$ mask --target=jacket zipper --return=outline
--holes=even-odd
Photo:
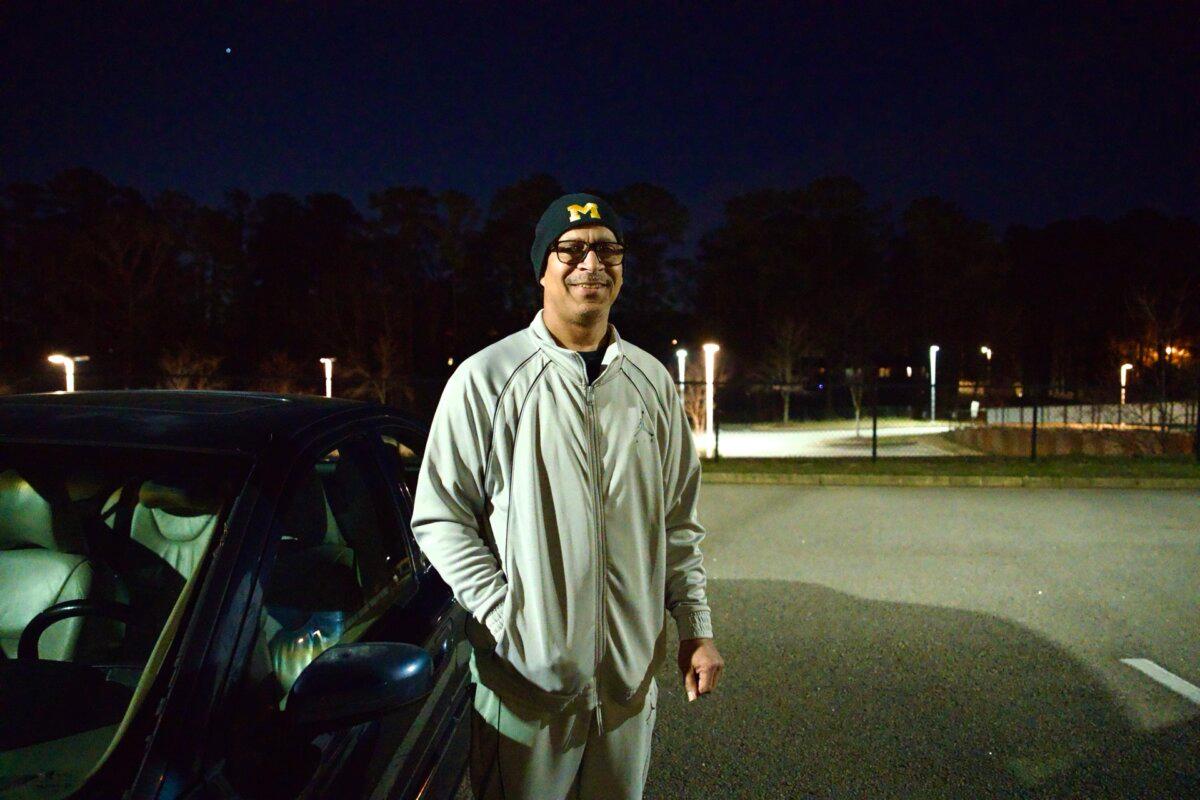
[[[590,383],[586,388],[586,399],[588,407],[589,437],[589,459],[592,464],[593,484],[593,501],[597,523],[597,590],[598,599],[597,614],[595,674],[598,680],[600,662],[602,657],[602,646],[605,638],[604,601],[606,556],[604,522],[601,497],[599,460],[596,456],[597,449],[593,387]]]

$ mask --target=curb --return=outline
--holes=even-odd
[[[855,475],[764,473],[726,473],[705,471],[701,479],[706,483],[827,486],[968,487],[999,488],[1092,488],[1200,490],[1200,479],[1188,478],[1104,477],[1024,476],[918,475]]]

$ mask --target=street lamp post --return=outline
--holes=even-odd
[[[1127,373],[1134,368],[1131,363],[1126,363],[1120,366],[1120,400],[1118,408],[1118,425],[1122,425],[1122,411],[1126,401],[1126,395]]]
[[[936,418],[936,356],[940,348],[937,344],[929,347],[930,369],[930,423],[934,422]]]
[[[332,386],[333,364],[337,358],[330,357],[318,359],[324,365],[325,379],[325,395],[328,399],[332,397]]]
[[[675,353],[678,365],[679,391],[682,400],[685,396],[685,377],[686,371],[685,366],[687,354],[686,349],[680,348]]]
[[[990,388],[991,376],[991,363],[993,350],[986,346],[982,346],[980,352],[985,355],[987,363],[986,382],[986,388]]]
[[[714,368],[715,353],[721,348],[716,343],[705,343],[703,347],[705,358],[706,390],[706,441],[710,458],[712,457],[715,443],[715,435],[713,425],[714,396],[713,392]]]
[[[76,362],[82,362],[87,361],[91,358],[85,355],[72,357],[61,354],[53,354],[48,357],[49,362],[63,367],[65,376],[65,380],[66,392],[71,393],[75,391],[75,386],[74,375]]]

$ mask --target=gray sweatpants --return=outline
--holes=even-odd
[[[652,734],[656,718],[658,687],[653,679],[641,710],[599,729],[595,709],[571,709],[553,714],[533,711],[500,701],[500,697],[476,680],[471,735],[470,781],[476,800],[564,800],[577,797],[586,800],[641,800],[649,765]]]

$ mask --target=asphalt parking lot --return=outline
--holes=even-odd
[[[1200,507],[1196,493],[1183,491],[711,485],[702,489],[701,519],[710,533],[704,545],[719,646],[728,664],[718,693],[687,704],[672,660],[659,675],[662,694],[647,792],[649,798],[757,798],[1200,797],[1200,705],[1121,660],[1143,659],[1194,685],[1200,685]]]

